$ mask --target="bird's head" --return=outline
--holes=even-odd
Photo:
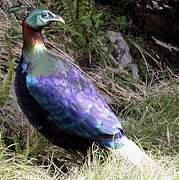
[[[55,21],[59,21],[60,22],[65,23],[64,19],[61,17],[57,15],[46,9],[36,9],[29,13],[29,14],[26,19],[26,23],[33,29],[37,30],[41,30],[51,22]]]

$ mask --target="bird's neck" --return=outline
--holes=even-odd
[[[23,52],[26,53],[32,53],[37,51],[37,52],[46,50],[46,49],[43,39],[42,35],[41,30],[35,30],[30,27],[27,23],[25,19],[22,24],[23,34],[24,41],[23,48]]]
[[[49,60],[48,55],[47,49],[46,49],[41,32],[33,29],[30,27],[29,26],[25,20],[22,25],[23,31],[23,36],[24,40],[23,47],[23,51],[22,53],[23,57],[21,63],[26,62],[24,63],[28,64],[28,73],[31,73],[37,76],[43,74],[47,74],[47,72],[51,72],[50,69],[52,67]]]

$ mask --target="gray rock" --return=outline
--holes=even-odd
[[[139,77],[138,72],[138,68],[136,64],[135,64],[133,59],[130,53],[130,51],[129,47],[127,43],[120,32],[108,31],[107,30],[106,36],[110,41],[112,45],[115,49],[115,53],[114,57],[116,61],[117,62],[123,67],[125,68],[128,67],[130,68],[132,72],[133,78],[138,79]]]

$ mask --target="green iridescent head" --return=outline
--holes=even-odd
[[[50,22],[57,21],[64,23],[65,23],[65,22],[62,17],[59,16],[46,9],[36,9],[29,13],[29,14],[26,19],[28,25],[32,28],[36,30],[40,30],[42,29],[50,23]]]

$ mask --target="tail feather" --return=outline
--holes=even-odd
[[[152,163],[152,159],[148,156],[147,155],[144,151],[131,140],[130,140],[126,137],[125,136],[121,138],[120,143],[122,144],[120,148],[116,150],[115,148],[114,152],[116,155],[116,153],[118,154],[123,158],[128,160],[135,165],[150,164]]]

